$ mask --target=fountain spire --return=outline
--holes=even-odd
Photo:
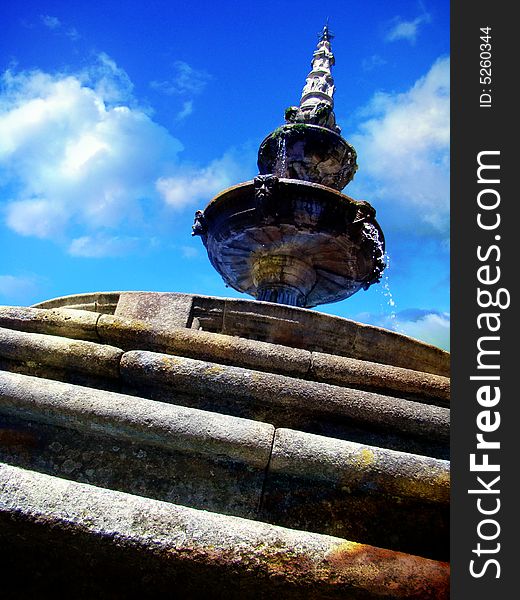
[[[313,54],[311,63],[312,71],[307,75],[306,83],[303,89],[300,104],[300,110],[312,110],[318,103],[323,102],[333,107],[334,81],[331,73],[331,69],[335,62],[334,56],[331,49],[330,41],[333,37],[329,30],[327,25],[325,25],[319,39],[317,47]]]
[[[285,115],[286,123],[306,123],[326,127],[340,134],[340,128],[336,126],[334,112],[333,114],[334,104],[333,98],[335,87],[331,70],[335,63],[335,58],[331,48],[331,41],[334,36],[326,23],[318,37],[318,43],[311,62],[311,70],[307,77],[301,96],[299,106],[292,106],[287,109]]]

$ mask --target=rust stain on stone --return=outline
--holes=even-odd
[[[393,551],[351,542],[346,542],[335,547],[327,554],[326,559],[334,570],[342,577],[350,579],[370,591],[380,593],[384,592],[390,594],[394,598],[430,600],[445,600],[449,598],[449,564]]]
[[[38,443],[38,438],[37,434],[26,431],[24,431],[13,429],[0,429],[0,445],[7,447],[19,446],[26,447],[35,447]]]

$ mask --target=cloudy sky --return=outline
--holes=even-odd
[[[381,283],[344,301],[318,308],[324,312],[384,326],[448,349],[449,340],[449,3],[444,1],[380,0],[315,2],[274,0],[248,1],[108,0],[102,3],[26,0],[0,2],[0,193],[0,304],[27,305],[61,295],[102,290],[162,290],[236,297],[210,265],[200,239],[190,237],[194,211],[205,206],[216,192],[257,175],[256,152],[264,136],[283,123],[284,108],[298,103],[318,34],[328,16],[334,39],[335,112],[343,134],[357,148],[359,172],[343,193],[368,201],[376,208],[378,220],[385,233],[389,266]]]

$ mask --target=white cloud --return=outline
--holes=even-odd
[[[183,106],[181,110],[177,113],[176,118],[178,121],[182,120],[193,113],[193,102],[192,100],[188,100],[183,103]]]
[[[183,166],[178,159],[184,145],[149,115],[137,102],[133,95],[133,86],[127,74],[108,55],[100,54],[92,66],[76,74],[50,74],[40,71],[14,73],[7,70],[0,79],[0,187],[3,197],[8,199],[2,211],[7,225],[18,234],[52,240],[62,244],[72,255],[94,257],[133,251],[133,238],[145,227],[150,228],[150,219],[159,218],[161,205],[182,208],[196,202],[205,204],[217,192],[238,180],[243,170],[231,152],[205,166]],[[183,110],[187,115],[193,106],[187,101]],[[142,217],[145,211],[149,218],[144,225]],[[128,235],[128,225],[133,232]]]
[[[7,302],[21,300],[35,293],[37,288],[37,283],[35,278],[31,276],[0,275],[0,298]]]
[[[154,89],[169,96],[189,97],[183,103],[181,108],[177,113],[175,117],[175,121],[180,121],[186,118],[193,113],[194,107],[194,102],[193,98],[201,93],[211,79],[211,75],[204,71],[195,69],[187,63],[183,61],[176,61],[173,65],[173,72],[171,78],[161,81],[151,81],[150,86]]]
[[[91,236],[88,235],[73,239],[69,246],[69,253],[74,256],[92,258],[103,258],[109,256],[119,256],[128,254],[139,249],[144,245],[139,237],[109,236],[99,233]]]
[[[367,72],[371,71],[377,68],[385,65],[388,62],[378,54],[375,54],[362,60],[362,69]]]
[[[156,185],[158,191],[168,205],[177,209],[197,203],[206,203],[215,194],[242,179],[244,170],[233,157],[232,153],[227,153],[221,158],[213,161],[206,167],[198,169],[184,169],[173,177],[166,177],[158,179]]]
[[[396,330],[409,336],[421,340],[438,347],[449,350],[450,346],[450,316],[446,313],[429,313],[416,320],[397,320]]]
[[[131,85],[126,76],[109,58],[101,54],[100,61],[89,72],[74,76],[52,76],[38,71],[18,74],[6,73],[3,78],[4,87],[0,99],[0,173],[14,191],[14,197],[7,207],[7,224],[18,233],[45,238],[54,236],[63,231],[67,223],[74,222],[93,227],[114,226],[136,211],[141,198],[155,194],[153,181],[165,173],[182,149],[182,144],[138,108],[113,104],[130,95]]]
[[[135,104],[133,96],[133,85],[126,72],[117,65],[114,60],[104,53],[97,54],[97,61],[81,72],[78,76],[84,86],[92,88],[103,103],[110,105],[115,104]]]
[[[431,22],[431,17],[428,13],[424,13],[411,21],[406,21],[397,16],[391,23],[391,28],[388,32],[385,39],[388,41],[407,40],[413,44],[415,43],[421,26]]]
[[[360,115],[364,118],[351,140],[358,153],[359,172],[347,193],[357,188],[364,194],[368,193],[371,200],[380,209],[386,204],[388,218],[393,220],[394,225],[409,227],[412,223],[415,230],[446,237],[449,225],[449,141],[450,137],[449,72],[449,58],[442,58],[436,62],[425,76],[420,79],[407,92],[398,94],[378,93]]]
[[[181,246],[180,248],[183,258],[189,259],[193,259],[199,257],[200,253],[199,249],[193,246]]]
[[[22,235],[32,236],[40,238],[50,238],[60,235],[63,228],[67,221],[67,214],[60,206],[53,202],[42,198],[38,199],[20,200],[9,205],[7,211],[7,225],[13,230]]]
[[[44,26],[52,30],[53,30],[57,29],[61,27],[61,23],[59,19],[57,17],[48,15],[41,15],[41,20]]]
[[[49,15],[41,15],[40,20],[43,25],[54,32],[65,36],[73,42],[79,40],[81,36],[78,31],[75,27],[66,27],[66,24],[64,23],[57,17]]]
[[[450,347],[450,314],[448,313],[431,310],[417,309],[409,309],[402,311],[383,314],[361,313],[356,316],[356,320],[366,323],[370,323],[376,326],[392,330],[449,351]]]
[[[78,40],[82,37],[81,36],[75,27],[70,27],[65,33],[66,37],[68,37],[73,42]]]
[[[187,63],[183,61],[176,61],[173,65],[173,70],[172,77],[167,80],[150,82],[151,87],[168,95],[172,95],[176,94],[183,95],[195,95],[201,93],[211,79],[211,75],[202,70],[195,69]]]

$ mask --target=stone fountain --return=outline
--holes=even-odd
[[[261,300],[301,307],[311,307],[344,299],[380,280],[384,267],[384,236],[375,218],[375,209],[366,201],[356,201],[340,192],[352,179],[357,169],[355,149],[341,135],[335,120],[333,99],[334,84],[331,72],[334,60],[330,42],[333,36],[326,25],[319,37],[299,106],[289,107],[285,112],[285,124],[268,135],[260,145],[258,156],[259,175],[253,180],[228,188],[211,200],[204,210],[196,212],[193,234],[201,236],[211,262],[228,286]]]
[[[447,600],[449,596],[449,430],[450,359],[448,353],[399,333],[302,308],[345,298],[377,281],[383,268],[383,237],[371,206],[340,193],[356,172],[356,154],[335,126],[332,99],[330,32],[323,29],[300,105],[286,112],[287,123],[267,137],[259,149],[259,177],[219,193],[196,217],[194,233],[202,236],[212,262],[228,284],[265,302],[165,292],[96,292],[51,299],[32,307],[0,307],[0,555],[5,589],[16,589],[16,598],[62,597],[95,598],[170,598],[174,589],[179,598],[242,598],[406,600]]]

